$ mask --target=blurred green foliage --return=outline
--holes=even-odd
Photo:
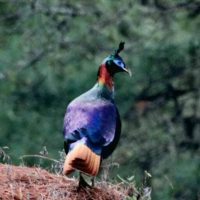
[[[19,157],[25,154],[37,154],[46,145],[50,157],[56,158],[63,147],[62,128],[63,118],[67,104],[75,97],[88,89],[95,83],[97,70],[101,61],[115,49],[121,40],[126,42],[125,51],[121,54],[127,65],[134,71],[131,79],[123,75],[116,75],[116,101],[122,117],[122,136],[119,145],[111,159],[119,163],[121,167],[110,174],[114,177],[117,173],[122,177],[135,175],[137,181],[141,180],[142,175],[146,169],[152,174],[153,199],[163,200],[174,199],[180,200],[184,199],[197,200],[200,196],[199,184],[200,180],[200,89],[200,28],[200,1],[184,0],[169,1],[157,0],[117,1],[105,0],[83,1],[45,0],[41,1],[33,0],[29,1],[21,0],[6,0],[0,2],[0,142],[0,147],[8,146],[11,161],[16,164],[20,163]],[[34,164],[33,160],[28,164]]]

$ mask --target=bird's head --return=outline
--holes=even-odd
[[[119,46],[117,50],[115,50],[115,52],[107,57],[103,60],[102,65],[105,65],[107,69],[111,76],[114,76],[115,73],[120,72],[127,72],[130,76],[132,75],[130,70],[127,68],[125,63],[121,57],[120,58],[119,54],[124,48],[124,44],[125,44],[124,42],[120,42]]]

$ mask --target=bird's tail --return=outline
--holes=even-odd
[[[88,147],[84,144],[79,144],[71,151],[70,151],[66,157],[66,159],[64,165],[63,172],[66,176],[67,175],[71,173],[76,169],[79,170],[84,173],[88,174],[92,176],[96,176],[98,174],[100,165],[100,156],[95,153]]]

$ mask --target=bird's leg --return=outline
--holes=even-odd
[[[95,177],[92,177],[91,179],[92,187],[96,186],[95,185]]]
[[[86,188],[87,187],[91,188],[92,186],[87,183],[84,179],[81,172],[80,172],[79,176],[79,180],[78,189],[82,188]]]

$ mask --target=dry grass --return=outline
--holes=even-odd
[[[124,189],[121,185],[113,185],[106,183],[98,183],[97,186],[91,189],[82,189],[77,192],[77,180],[68,178],[61,175],[52,174],[47,171],[40,168],[35,167],[31,168],[22,166],[18,166],[6,165],[0,164],[0,200],[8,200],[17,199],[15,200],[24,199],[36,200],[35,199],[41,200],[45,199],[54,200],[94,200],[121,200],[126,198],[128,190]]]

